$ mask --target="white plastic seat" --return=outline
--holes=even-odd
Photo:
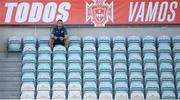
[[[13,51],[18,52],[16,51],[21,51],[21,38],[17,36],[12,36],[8,38],[8,51],[12,52],[10,51],[15,52]]]
[[[146,94],[146,99],[149,100],[160,100],[160,94],[156,91],[148,91]]]
[[[35,92],[33,91],[25,91],[21,92],[20,100],[21,99],[22,100],[34,100],[35,98]]]
[[[52,94],[52,100],[66,100],[66,92],[64,91],[53,91]]]
[[[131,92],[130,98],[132,99],[130,100],[144,100],[144,93],[141,91],[135,91]]]
[[[128,93],[125,91],[116,91],[115,94],[115,98],[114,96],[115,100],[129,100]]]
[[[66,83],[64,82],[55,82],[57,81],[53,82],[52,89],[54,91],[65,91],[66,89]]]
[[[93,91],[85,91],[83,97],[84,97],[83,100],[96,100],[97,98],[97,93]]]
[[[37,85],[37,91],[50,91],[51,87],[49,82],[38,82]]]
[[[101,91],[99,94],[99,100],[113,100],[113,97],[112,92],[108,91]]]
[[[68,91],[68,98],[66,99],[71,100],[81,100],[81,91]]]
[[[50,98],[50,92],[48,91],[37,91],[36,99],[39,100],[49,100]]]
[[[35,91],[35,86],[34,82],[23,82],[21,86],[21,91]]]

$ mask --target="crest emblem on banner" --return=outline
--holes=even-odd
[[[106,3],[106,0],[93,0],[93,3],[89,4],[86,2],[86,22],[90,20],[90,21],[94,23],[95,27],[100,27],[105,26],[105,25],[110,19],[113,23],[114,18],[113,15],[113,2],[112,0],[111,4]]]

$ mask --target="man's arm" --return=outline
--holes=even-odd
[[[57,40],[57,37],[53,34],[55,34],[55,26],[53,26],[52,29],[50,36],[50,38]]]
[[[64,28],[64,43],[66,48],[68,48],[69,40],[67,30],[68,29]]]

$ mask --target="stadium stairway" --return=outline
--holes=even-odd
[[[18,99],[20,98],[20,94],[21,78],[21,53],[0,53],[0,99]]]

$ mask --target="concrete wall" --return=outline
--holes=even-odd
[[[68,34],[71,35],[85,36],[89,35],[94,36],[99,36],[103,35],[112,36],[120,35],[125,36],[130,36],[134,35],[139,36],[144,36],[148,35],[157,36],[164,35],[173,36],[180,35],[180,25],[168,26],[142,26],[144,25],[138,26],[138,25],[136,26],[121,26],[102,28],[82,28],[78,27],[74,28],[68,28]],[[29,26],[0,26],[0,41],[1,39],[0,46],[0,52],[6,52],[7,42],[8,37],[13,36],[18,36],[22,37],[30,35],[37,36],[49,35],[50,31],[50,28],[43,27]]]

